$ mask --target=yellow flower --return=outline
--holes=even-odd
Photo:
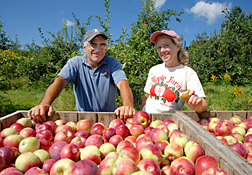
[[[233,91],[236,96],[237,97],[242,95],[243,93],[244,88],[238,88],[238,86],[235,86],[234,90]]]
[[[223,79],[228,82],[231,80],[231,76],[226,74],[223,76]]]
[[[219,77],[214,76],[216,75],[211,74],[211,80],[209,81],[217,82]]]
[[[248,98],[248,105],[251,101],[252,103],[252,96],[248,93],[247,92]]]

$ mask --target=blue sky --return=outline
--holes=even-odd
[[[63,20],[66,19],[70,27],[73,24],[74,20],[71,13],[74,13],[81,23],[86,22],[89,15],[92,15],[91,25],[87,29],[100,28],[97,18],[94,16],[99,15],[103,18],[105,18],[105,13],[104,0],[49,0],[44,0],[40,1],[36,0],[0,0],[0,21],[2,21],[4,25],[3,30],[14,40],[16,33],[21,45],[31,43],[33,38],[36,44],[41,45],[41,39],[39,35],[38,28],[42,28],[42,30],[45,34],[48,30],[53,33],[59,30],[63,25]],[[184,38],[188,45],[193,40],[195,40],[196,35],[206,31],[208,35],[214,32],[215,27],[218,31],[224,18],[224,14],[221,13],[224,7],[231,9],[236,6],[240,6],[243,12],[247,14],[251,12],[252,2],[251,0],[210,0],[206,1],[194,0],[179,0],[175,2],[174,0],[156,0],[157,9],[164,10],[170,8],[178,12],[184,9],[185,13],[180,16],[182,23],[177,23],[173,17],[169,24],[169,28],[175,31],[179,35],[183,34]],[[129,32],[131,26],[131,22],[136,22],[138,17],[137,15],[142,8],[142,4],[141,0],[110,0],[110,7],[111,28],[110,32],[113,40],[117,40],[122,33],[122,27],[127,27],[127,31]]]

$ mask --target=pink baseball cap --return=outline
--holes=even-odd
[[[155,43],[156,37],[162,34],[164,34],[172,37],[175,38],[180,42],[181,42],[181,40],[179,36],[177,35],[175,31],[171,30],[163,30],[161,31],[157,31],[152,34],[150,38],[150,41],[153,43]]]

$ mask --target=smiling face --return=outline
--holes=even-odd
[[[180,46],[173,43],[173,42],[169,36],[165,35],[161,35],[160,37],[157,37],[156,42],[156,46],[158,53],[158,54],[163,61],[167,67],[175,67],[180,65],[180,62],[178,61],[177,54],[180,49]]]
[[[99,36],[98,36],[93,39],[92,39],[85,47],[83,43],[83,47],[85,54],[86,52],[87,58],[87,63],[95,69],[97,67],[104,57],[106,52],[106,49],[103,49],[99,46],[106,45],[106,41],[103,37]],[[98,47],[92,47],[91,45],[97,45],[96,46]],[[90,42],[91,44],[90,46]]]

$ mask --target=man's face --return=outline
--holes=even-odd
[[[84,52],[86,53],[87,57],[87,63],[95,69],[97,67],[104,57],[106,52],[106,47],[103,46],[106,46],[106,40],[102,37],[100,36],[96,37],[90,41],[89,42],[85,48],[84,43],[83,46]]]

